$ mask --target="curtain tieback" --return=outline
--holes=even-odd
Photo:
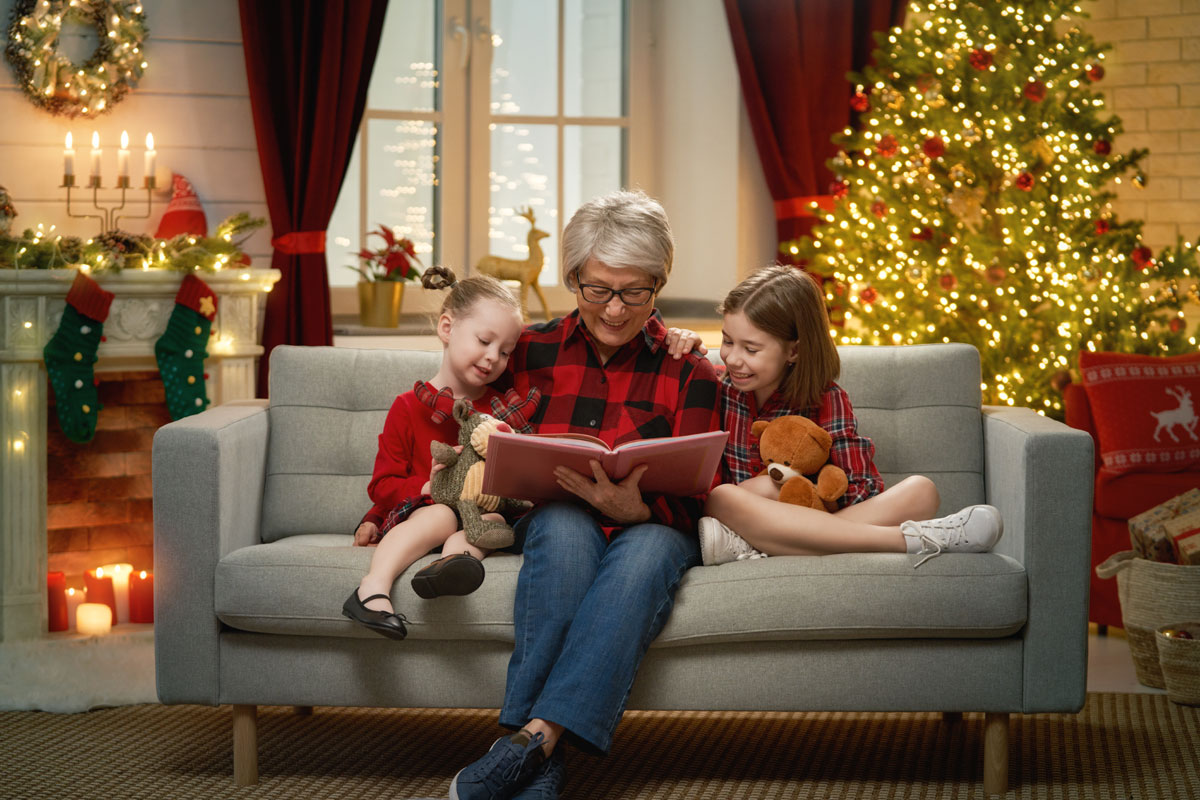
[[[287,254],[306,254],[323,253],[326,248],[326,231],[294,231],[272,238],[271,243],[273,248]]]
[[[834,197],[830,195],[814,195],[812,196],[799,196],[775,201],[774,205],[776,218],[778,220],[800,217],[811,217],[816,216],[809,207],[814,203],[820,208],[826,211],[832,211],[834,207]]]

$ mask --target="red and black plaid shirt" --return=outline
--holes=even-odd
[[[730,483],[740,483],[762,472],[764,466],[760,457],[757,440],[750,433],[755,420],[769,420],[788,415],[802,415],[815,422],[831,434],[832,440],[830,461],[845,471],[848,478],[848,490],[838,502],[840,509],[883,492],[884,483],[873,462],[874,446],[870,439],[858,433],[856,418],[846,392],[834,382],[822,394],[819,404],[806,408],[796,408],[784,402],[781,392],[777,389],[759,410],[754,394],[736,390],[726,374],[721,381],[721,410],[724,429],[730,433],[723,462],[723,481]]]
[[[630,440],[677,436],[718,430],[718,384],[712,364],[692,353],[676,361],[669,355],[665,346],[666,329],[656,314],[649,319],[641,332],[602,364],[590,334],[575,310],[563,318],[525,328],[509,361],[509,373],[522,397],[532,388],[541,389],[542,401],[529,420],[536,433],[584,433],[599,438],[611,448]],[[648,494],[644,496],[653,521],[687,532],[694,532],[702,509],[704,495],[683,498]],[[610,520],[598,518],[609,535],[621,528]]]

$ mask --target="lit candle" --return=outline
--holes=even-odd
[[[130,577],[133,571],[132,565],[128,563],[115,563],[102,566],[105,575],[111,574],[115,601],[113,623],[129,623],[129,587]]]
[[[144,169],[146,186],[150,188],[155,188],[156,153],[154,146],[154,141],[152,133],[147,133],[146,140],[146,150],[144,158]]]
[[[73,147],[73,137],[71,132],[67,132],[65,139],[64,158],[64,176],[73,177],[75,173],[75,151]]]
[[[76,626],[77,607],[85,601],[86,595],[82,589],[71,587],[66,590],[67,615],[69,623],[69,629],[74,630]]]
[[[101,160],[102,150],[99,144],[99,133],[93,130],[90,169],[90,176],[95,179],[99,178],[101,174]]]
[[[134,623],[150,623],[154,622],[153,607],[153,574],[144,570],[131,576],[129,587],[129,622]]]
[[[106,573],[105,567],[100,567],[94,570],[90,570],[84,573],[85,585],[89,604],[105,604],[113,611],[110,620],[116,617],[116,605],[113,581],[111,573]]]
[[[78,633],[88,636],[108,634],[111,630],[112,624],[112,616],[110,607],[106,604],[85,602],[79,605],[76,616],[76,626]]]
[[[60,571],[48,572],[47,579],[48,603],[48,628],[49,632],[66,631],[69,627],[66,597],[65,573]]]
[[[120,143],[120,147],[118,151],[118,174],[119,182],[123,185],[127,185],[129,176],[129,166],[130,152],[128,148],[129,137],[127,131],[122,131]]]

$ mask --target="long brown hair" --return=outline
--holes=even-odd
[[[832,337],[823,294],[816,280],[809,274],[797,268],[784,265],[772,265],[759,270],[732,289],[717,309],[721,315],[741,311],[751,324],[787,345],[796,344],[798,356],[796,362],[789,366],[780,384],[780,390],[789,405],[805,408],[818,404],[823,392],[840,375],[840,358]]]

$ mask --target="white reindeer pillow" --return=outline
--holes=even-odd
[[[1093,353],[1084,351],[1080,355],[1080,372],[1095,424],[1103,470],[1115,473],[1174,472],[1195,468],[1200,462],[1200,353],[1171,357],[1161,357],[1115,353]]]

